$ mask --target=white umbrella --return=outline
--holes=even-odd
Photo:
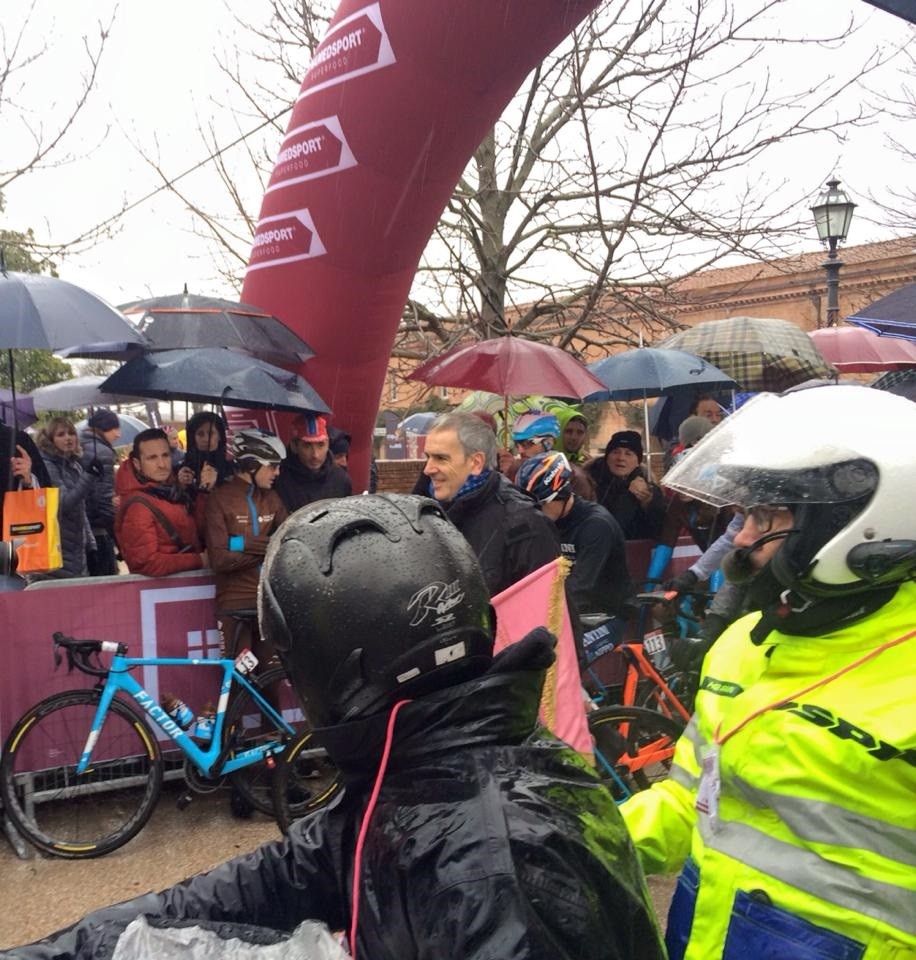
[[[103,393],[98,387],[107,377],[91,375],[69,379],[37,388],[28,395],[32,400],[36,411],[60,410],[65,411],[122,403],[138,403],[145,402],[144,398],[120,394]]]

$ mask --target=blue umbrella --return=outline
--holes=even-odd
[[[607,386],[607,390],[586,397],[585,402],[644,400],[645,438],[651,436],[647,398],[661,396],[685,396],[691,399],[699,393],[731,389],[737,386],[736,382],[722,371],[697,356],[676,350],[642,347],[612,355],[588,365],[589,372]]]
[[[585,398],[586,402],[636,400],[665,395],[700,393],[735,388],[737,383],[721,370],[695,355],[676,350],[643,347],[610,356],[588,365],[589,371],[606,386],[607,390],[591,394]]]
[[[420,435],[425,435],[433,422],[440,414],[433,411],[416,412],[408,416],[398,424],[398,429],[408,432]]]
[[[848,322],[864,327],[882,336],[895,337],[908,340],[916,340],[916,284],[909,284],[878,300],[871,303],[847,318]]]

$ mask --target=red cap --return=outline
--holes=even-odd
[[[328,440],[327,419],[322,416],[303,414],[294,419],[291,430],[291,439],[296,438],[309,442],[317,442]]]

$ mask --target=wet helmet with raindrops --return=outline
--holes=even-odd
[[[482,672],[491,661],[493,644],[488,592],[474,552],[437,503],[424,497],[391,494],[322,500],[296,511],[270,539],[259,588],[259,614],[262,633],[275,647],[313,725],[324,726],[385,711],[398,699],[412,698]]]

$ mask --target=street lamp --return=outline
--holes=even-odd
[[[836,325],[839,317],[838,292],[840,268],[844,265],[837,257],[837,245],[846,239],[856,204],[851,201],[844,191],[840,190],[840,180],[829,180],[825,189],[811,208],[819,238],[828,247],[827,260],[820,265],[825,269],[827,276],[827,317],[826,326],[831,327]],[[817,326],[821,327],[819,315]]]

